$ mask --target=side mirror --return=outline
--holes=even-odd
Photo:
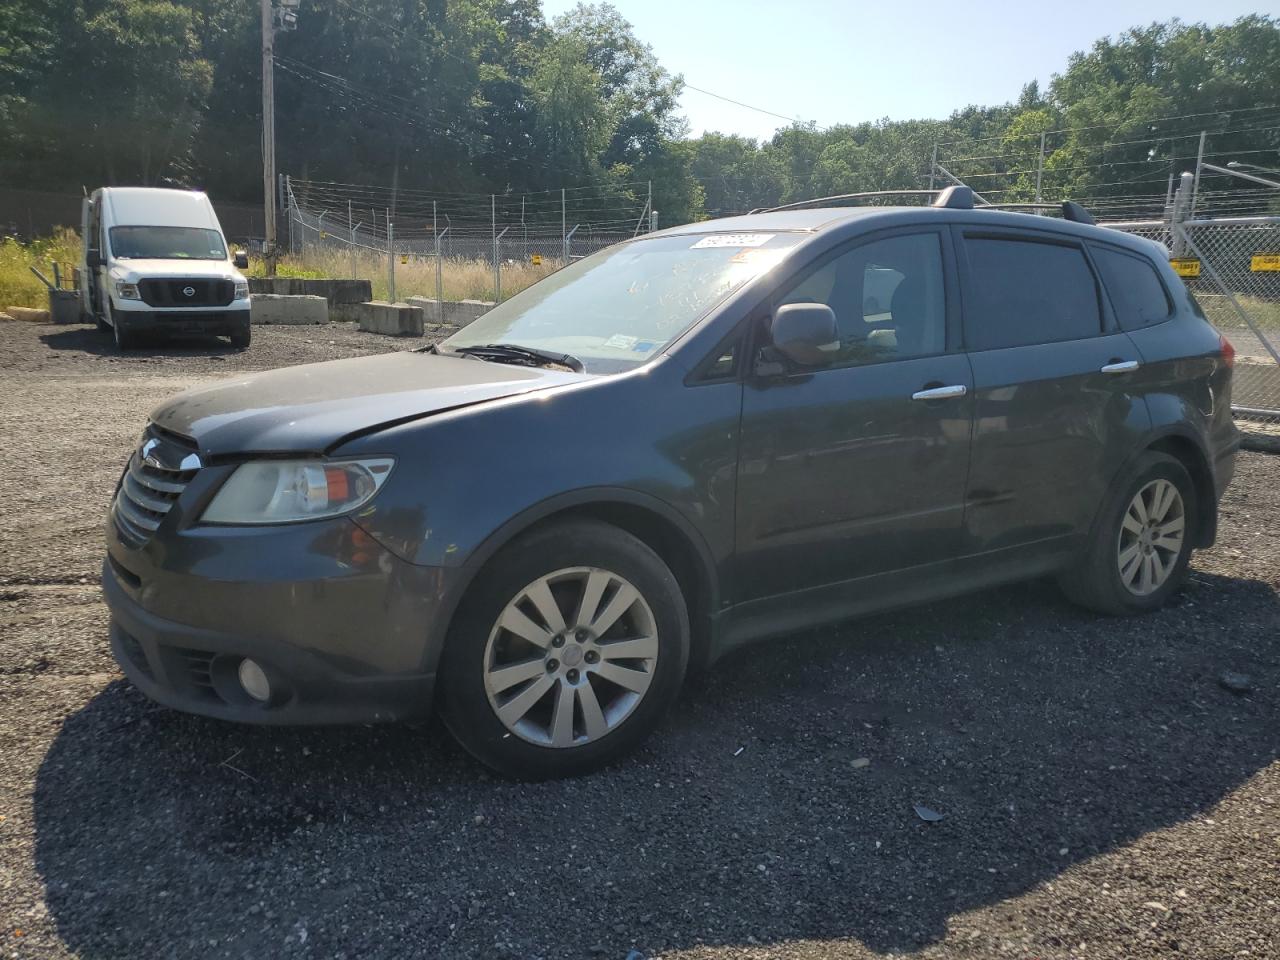
[[[797,364],[804,366],[822,366],[829,362],[831,353],[839,347],[839,338],[835,314],[826,304],[804,303],[782,305],[773,313],[771,331],[774,348],[781,354]]]
[[[99,251],[95,250],[88,250],[85,258],[87,267],[91,270],[96,270],[102,266],[102,259]]]
[[[234,266],[238,269],[248,269],[249,265],[248,257],[246,252],[242,250],[238,250],[234,252],[233,259]]]

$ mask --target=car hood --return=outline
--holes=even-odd
[[[246,453],[322,453],[355,434],[465,406],[585,380],[588,375],[415,352],[396,353],[295,366],[232,379],[182,393],[156,409],[150,418],[157,426],[192,439],[205,457]]]
[[[126,282],[137,282],[141,279],[170,277],[191,278],[244,279],[228,260],[170,259],[113,259],[110,273],[113,278]]]

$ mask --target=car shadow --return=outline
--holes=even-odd
[[[212,335],[195,333],[170,333],[163,336],[140,337],[136,345],[125,351],[118,350],[110,332],[101,332],[91,326],[60,327],[57,332],[39,335],[39,339],[52,350],[73,351],[96,356],[131,357],[181,357],[240,354],[244,351],[240,348],[232,347],[226,340]]]
[[[634,945],[643,951],[851,938],[880,953],[918,948],[945,938],[952,917],[1022,895],[1079,863],[1206,812],[1277,756],[1275,690],[1280,683],[1280,606],[1270,584],[1197,573],[1173,607],[1130,621],[1094,617],[1066,605],[1049,584],[1028,584],[763,643],[733,656],[692,688],[640,754],[585,779],[537,784],[497,781],[459,752],[439,726],[290,730],[242,727],[181,715],[150,704],[124,681],[115,682],[63,724],[39,770],[35,793],[36,859],[57,931],[77,956],[344,956],[625,956]],[[1217,683],[1224,668],[1251,674],[1257,693],[1236,695]],[[928,823],[913,809],[917,803],[944,816]]]

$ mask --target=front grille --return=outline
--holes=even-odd
[[[113,514],[117,528],[125,538],[136,544],[145,543],[158,527],[199,468],[199,458],[184,439],[180,443],[176,435],[151,428],[145,435],[143,445],[134,453],[124,474],[113,505]]]
[[[172,278],[142,279],[138,284],[141,297],[148,306],[161,307],[227,306],[234,300],[234,282],[226,279]]]

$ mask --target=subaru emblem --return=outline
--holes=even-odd
[[[196,292],[193,286],[189,285],[183,288],[182,292],[185,296],[189,298],[194,296]]]

